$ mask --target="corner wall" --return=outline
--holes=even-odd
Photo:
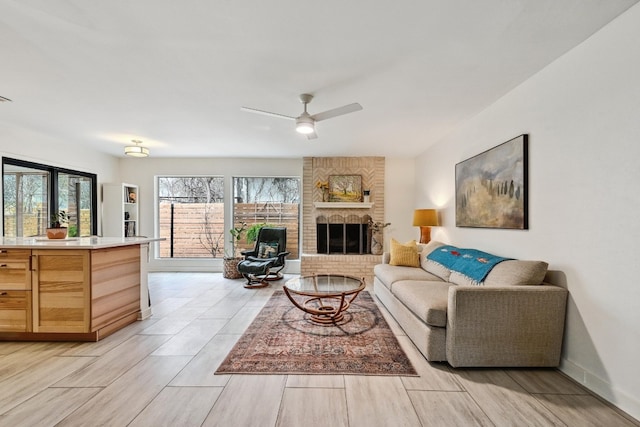
[[[525,82],[416,159],[416,203],[440,207],[443,226],[434,229],[433,239],[524,259],[541,259],[550,262],[550,280],[570,291],[561,370],[636,418],[640,418],[640,298],[638,250],[640,194],[636,187],[640,179],[640,38],[640,5],[636,5],[586,41]],[[529,134],[529,230],[519,231],[455,228],[454,164],[523,133]]]

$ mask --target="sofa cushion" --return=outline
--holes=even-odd
[[[500,263],[495,266],[486,277],[484,281],[484,286],[507,286],[530,285],[538,285],[542,284],[548,268],[548,263],[541,261],[515,260],[508,260]]]
[[[470,279],[470,285],[482,285],[486,277],[494,266],[510,258],[495,255],[475,249],[467,248],[460,248],[453,246],[445,245],[431,252],[428,256],[429,260],[438,263],[454,272],[460,273]],[[458,283],[458,274],[452,280],[451,276],[448,280],[460,285],[466,285],[466,283]]]
[[[426,259],[426,257],[423,257],[421,262],[422,268],[428,272],[437,276],[445,281],[450,281],[451,270],[443,266],[442,265],[431,260]]]
[[[393,295],[400,301],[415,315],[421,320],[431,326],[446,327],[447,319],[448,289],[453,285],[449,283],[440,281],[435,282],[408,280],[403,280],[394,283],[392,291]]]
[[[389,264],[397,266],[420,267],[418,249],[415,239],[404,244],[402,244],[392,238],[390,248],[390,259]]]
[[[474,281],[467,276],[461,273],[455,271],[451,271],[448,281],[456,285],[461,286],[479,286],[484,285],[484,281],[479,283]]]
[[[393,266],[389,264],[378,264],[374,266],[374,274],[388,289],[392,289],[392,284],[397,281],[404,280],[442,281],[438,277],[431,274],[420,268],[400,266]]]
[[[439,247],[444,246],[444,243],[437,241],[433,240],[426,244],[422,244],[418,245],[419,250],[421,253],[422,260],[423,259],[433,251]]]
[[[420,255],[420,259],[421,267],[425,270],[437,276],[443,280],[448,281],[451,271],[447,268],[439,264],[427,259],[427,257],[431,252],[439,247],[444,246],[444,243],[437,241],[430,241],[428,244],[424,245],[422,251]]]

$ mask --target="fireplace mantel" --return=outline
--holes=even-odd
[[[314,202],[315,208],[320,209],[371,209],[375,203],[354,202]]]

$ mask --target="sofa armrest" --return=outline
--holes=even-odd
[[[568,292],[563,288],[551,285],[529,286],[481,287],[453,286],[449,289],[448,298],[446,341],[447,360],[453,367],[526,366],[545,366],[554,367],[559,365],[565,321],[566,304]]]
[[[390,252],[385,252],[382,254],[381,263],[384,264],[389,264],[390,260]]]

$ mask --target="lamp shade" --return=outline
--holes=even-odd
[[[413,222],[413,226],[438,226],[438,220],[437,211],[434,209],[416,209],[414,212]]]

